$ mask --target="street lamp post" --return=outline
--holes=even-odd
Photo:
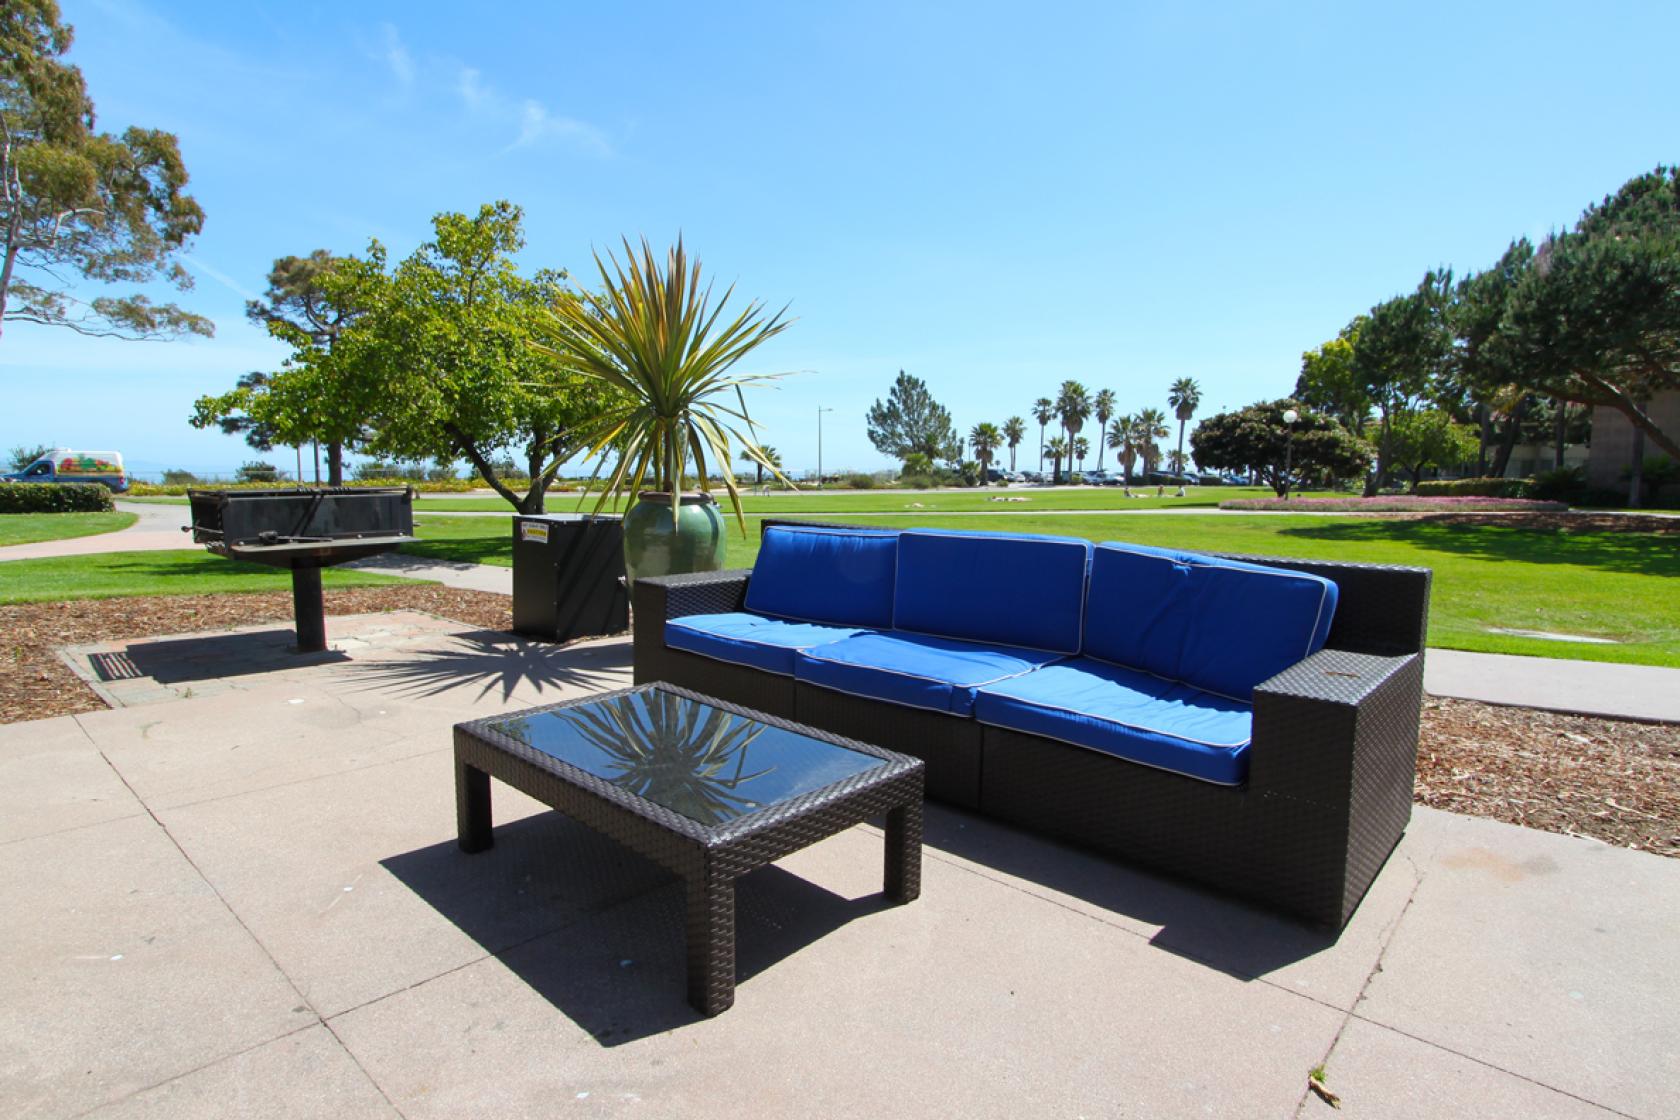
[[[1293,428],[1299,418],[1298,412],[1294,409],[1286,409],[1281,416],[1287,427],[1286,460],[1284,478],[1284,500],[1288,501],[1291,482],[1292,460]]]
[[[818,446],[817,450],[818,464],[818,472],[817,486],[819,490],[823,488],[822,443],[822,415],[826,412],[831,412],[835,409],[818,406],[817,410],[818,426]]]

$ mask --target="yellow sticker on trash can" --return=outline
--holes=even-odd
[[[521,526],[521,540],[546,543],[549,539],[549,531],[550,527],[547,523],[539,522],[523,522]]]

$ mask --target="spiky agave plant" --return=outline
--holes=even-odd
[[[597,513],[618,495],[636,495],[644,486],[675,495],[680,491],[686,462],[692,459],[701,492],[709,494],[709,479],[715,475],[723,484],[744,536],[745,524],[739,490],[730,466],[732,442],[786,485],[793,486],[758,441],[742,388],[778,379],[786,373],[733,374],[729,372],[744,356],[791,325],[783,310],[767,316],[757,300],[731,319],[722,318],[733,284],[713,303],[711,284],[702,285],[700,261],[689,259],[680,236],[662,266],[644,237],[639,254],[624,240],[625,261],[595,253],[601,290],[572,292],[552,306],[537,329],[542,338],[532,345],[552,359],[560,371],[599,379],[618,390],[614,400],[579,436],[600,472],[610,451],[618,458],[598,501]]]

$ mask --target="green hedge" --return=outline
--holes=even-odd
[[[108,512],[115,509],[112,491],[100,483],[34,483],[0,482],[0,513],[41,513]]]
[[[1536,497],[1533,479],[1481,478],[1464,478],[1466,479],[1423,481],[1417,485],[1415,493],[1420,496],[1482,497],[1527,499]]]

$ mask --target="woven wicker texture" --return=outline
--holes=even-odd
[[[877,757],[882,764],[817,790],[784,800],[715,826],[703,825],[500,733],[494,725],[512,717],[505,715],[456,725],[454,734],[459,842],[465,852],[480,852],[492,846],[490,776],[505,782],[677,874],[685,881],[689,1000],[700,1013],[713,1016],[733,1004],[735,980],[735,923],[734,882],[739,876],[877,815],[888,816],[883,888],[894,900],[909,901],[919,894],[923,765],[917,760],[770,717],[679,688],[649,685],[587,697],[516,714],[533,715],[657,688],[773,726],[808,735]]]
[[[979,725],[972,720],[849,696],[802,683],[794,685],[792,714],[800,722],[925,759],[927,795],[1205,884],[1314,924],[1339,929],[1345,924],[1399,840],[1410,818],[1422,687],[1422,657],[1432,574],[1426,569],[1243,556],[1232,558],[1319,574],[1338,583],[1339,604],[1326,649],[1257,687],[1249,779],[1241,789],[1219,787],[1053,740]],[[636,678],[727,689],[728,698],[753,706],[784,704],[783,679],[758,671],[720,672],[713,661],[663,649],[661,624],[636,635]],[[649,598],[645,611],[638,591],[638,618],[678,617],[674,605]],[[866,526],[778,518],[762,523],[850,528]]]

